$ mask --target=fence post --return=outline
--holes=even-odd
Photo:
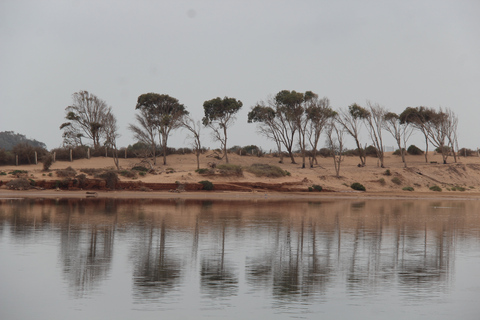
[[[18,155],[14,156],[16,157],[16,166],[18,166]]]
[[[127,159],[127,149],[125,149],[125,159]]]
[[[106,159],[108,156],[107,151],[108,153],[108,149],[106,146],[105,148],[105,155]]]
[[[56,152],[53,152],[53,162],[56,162]]]
[[[90,148],[87,148],[87,159],[90,159]]]
[[[70,162],[73,162],[73,153],[72,149],[69,150]]]

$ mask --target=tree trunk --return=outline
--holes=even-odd
[[[227,151],[227,132],[225,124],[223,127],[224,131],[224,154],[226,161],[226,163],[229,163]]]

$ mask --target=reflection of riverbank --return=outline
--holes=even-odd
[[[135,298],[140,301],[158,299],[184,285],[186,275],[192,272],[197,275],[200,292],[211,298],[237,294],[242,280],[254,290],[267,290],[278,299],[314,298],[326,293],[341,282],[349,295],[374,294],[393,286],[411,294],[428,297],[448,288],[455,263],[455,252],[464,241],[480,242],[479,204],[475,202],[437,201],[332,201],[298,202],[170,200],[61,199],[57,200],[2,200],[0,208],[0,232],[22,243],[33,241],[38,233],[49,233],[58,235],[63,272],[79,292],[87,292],[109,275],[117,246],[129,246],[129,260],[134,266],[132,275]]]

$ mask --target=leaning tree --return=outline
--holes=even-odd
[[[236,113],[240,110],[243,105],[241,101],[234,98],[224,97],[223,99],[218,97],[213,99],[205,101],[203,105],[204,109],[204,117],[202,120],[204,126],[210,127],[213,131],[214,139],[220,141],[226,162],[227,163],[229,162],[227,152],[227,129],[232,125],[236,118]]]
[[[182,124],[182,120],[185,115],[188,115],[188,112],[183,104],[180,104],[177,99],[166,94],[150,93],[139,95],[137,102],[136,109],[142,109],[147,111],[150,121],[150,125],[154,127],[158,132],[163,154],[163,164],[166,165],[167,146],[167,142],[172,130],[179,128]]]
[[[82,138],[86,138],[92,140],[94,149],[98,149],[101,144],[101,140],[105,135],[105,123],[107,114],[112,110],[107,105],[105,101],[92,94],[87,91],[80,91],[72,94],[73,104],[65,109],[66,113],[65,119],[69,121],[64,123],[60,127],[63,132],[64,145],[75,146],[82,144]]]

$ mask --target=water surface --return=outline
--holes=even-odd
[[[381,200],[355,201],[229,201],[84,199],[80,200],[0,200],[0,319],[200,319],[292,319],[478,319],[480,307],[480,201],[403,201]]]

